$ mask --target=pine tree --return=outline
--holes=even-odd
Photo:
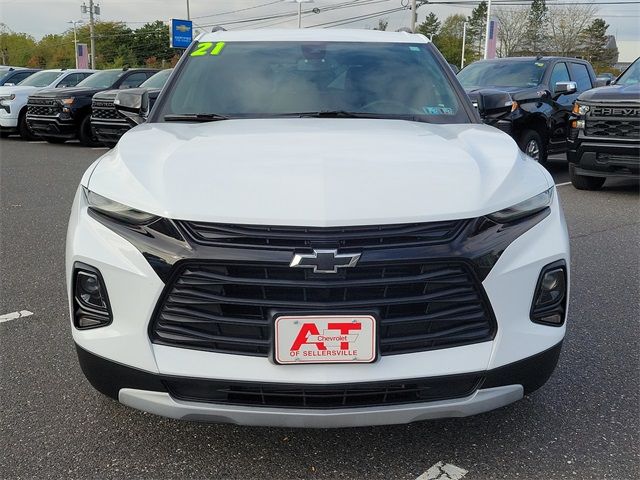
[[[533,0],[530,9],[528,19],[528,26],[525,35],[524,47],[527,52],[534,55],[543,55],[547,49],[547,31],[546,31],[548,12],[548,8],[545,0]]]
[[[590,61],[595,68],[604,68],[613,66],[618,53],[616,49],[612,49],[606,48],[608,37],[606,33],[609,26],[602,18],[596,18],[583,32],[581,36],[581,41],[583,48],[582,54],[584,58]]]
[[[426,17],[424,22],[417,26],[416,32],[424,35],[431,40],[435,35],[437,35],[440,29],[441,23],[437,16],[432,12]]]
[[[469,37],[469,41],[470,45],[473,45],[473,51],[477,57],[482,57],[484,50],[484,38],[486,30],[487,2],[483,0],[472,12],[467,21],[469,25],[468,27],[467,34]]]

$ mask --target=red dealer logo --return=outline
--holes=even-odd
[[[300,317],[284,316],[276,319],[276,360],[280,363],[311,363],[334,362],[344,363],[351,362],[359,363],[373,361],[375,357],[375,320],[370,316],[330,316],[324,317],[306,316]]]

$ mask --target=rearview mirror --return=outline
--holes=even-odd
[[[140,124],[145,122],[149,112],[149,99],[147,89],[129,89],[118,92],[114,102],[115,107],[118,112],[130,119],[136,124]]]
[[[563,95],[575,93],[577,90],[577,83],[572,81],[561,81],[556,83],[554,87],[554,93],[557,95]]]
[[[507,114],[511,112],[513,107],[513,101],[509,93],[497,90],[482,90],[477,93],[477,107],[480,114],[483,118],[489,117],[496,118]]]

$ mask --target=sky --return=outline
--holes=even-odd
[[[214,24],[222,25],[229,29],[268,27],[293,28],[297,27],[297,4],[292,0],[115,0],[98,0],[101,10],[100,19],[106,21],[125,21],[132,29],[155,20],[167,21],[171,18],[186,18],[186,4],[190,4],[190,13],[195,25],[207,30]],[[86,18],[80,11],[81,0],[0,0],[0,22],[13,31],[27,33],[38,39],[49,33],[58,33],[70,27],[68,21]],[[598,16],[603,17],[610,26],[609,33],[616,36],[620,53],[620,61],[631,61],[640,55],[640,4],[619,4],[634,0],[594,0],[598,5]],[[303,16],[303,26],[312,26],[328,22],[397,9],[411,0],[315,0],[311,3],[303,3],[303,9],[319,8],[320,13],[309,12]],[[335,28],[363,28],[376,26],[379,17],[389,21],[389,31],[410,25],[410,11],[405,9],[393,12],[381,13],[370,18],[358,20]],[[442,19],[453,13],[469,14],[480,0],[459,0],[466,5],[436,5],[440,1],[452,0],[433,0],[418,9],[418,22],[422,21],[431,10]],[[288,13],[293,16],[243,23],[232,23],[244,20],[260,18]],[[589,0],[547,0],[547,4],[584,2]]]

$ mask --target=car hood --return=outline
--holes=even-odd
[[[0,95],[13,94],[17,95],[22,94],[33,92],[40,89],[38,87],[28,86],[0,86]]]
[[[578,100],[592,102],[601,102],[605,103],[610,102],[636,103],[640,104],[640,84],[634,85],[613,85],[592,89],[585,92],[579,96]]]
[[[105,90],[105,89],[96,88],[80,87],[66,87],[68,88],[49,89],[43,90],[38,92],[37,96],[40,98],[64,98],[71,97],[92,96],[98,92]]]
[[[523,155],[510,137],[497,129],[481,124],[440,125],[394,120],[342,119],[257,119],[253,120],[230,120],[207,123],[160,123],[141,125],[126,133],[115,148],[102,157],[89,179],[88,189],[131,207],[174,219],[232,223],[319,226],[389,224],[475,217],[508,207],[541,192],[551,185],[548,173],[534,161]]]
[[[113,90],[100,91],[93,96],[93,100],[106,101],[114,101],[118,93],[123,90],[115,89]],[[148,89],[137,87],[136,90],[143,91],[147,91],[150,97],[150,98],[157,97],[161,90],[161,89],[152,88]]]

